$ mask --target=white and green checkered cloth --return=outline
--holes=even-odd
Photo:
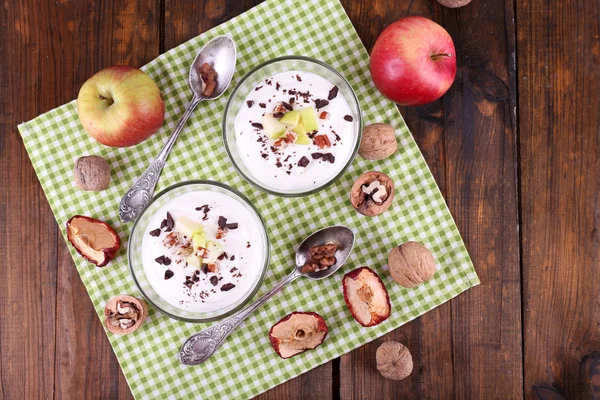
[[[177,182],[192,179],[211,179],[226,183],[242,191],[260,211],[266,222],[272,245],[270,269],[258,296],[267,291],[294,267],[295,247],[311,232],[328,225],[345,224],[356,232],[356,246],[345,267],[333,277],[322,281],[299,280],[288,286],[240,326],[210,360],[197,367],[181,366],[175,356],[184,340],[208,325],[177,322],[151,309],[145,325],[135,333],[124,337],[108,336],[135,398],[247,398],[262,392],[379,337],[461,293],[479,281],[457,228],[429,169],[395,105],[383,98],[372,85],[368,65],[369,56],[338,0],[271,0],[165,53],[144,67],[160,86],[166,103],[166,120],[159,133],[138,146],[122,149],[105,147],[88,136],[78,121],[75,102],[64,105],[19,126],[24,143],[63,235],[66,221],[76,213],[102,219],[114,226],[124,243],[118,257],[101,270],[85,261],[70,248],[77,268],[100,317],[106,302],[112,296],[124,293],[140,296],[129,272],[125,249],[132,224],[120,223],[117,209],[121,197],[157,154],[184,111],[191,95],[187,83],[188,69],[197,51],[211,38],[227,33],[236,41],[238,52],[237,69],[232,86],[254,66],[271,58],[289,54],[310,56],[325,61],[345,76],[357,93],[364,113],[365,124],[387,121],[397,129],[400,150],[390,159],[374,162],[357,157],[347,172],[333,185],[317,194],[301,198],[286,199],[265,194],[246,183],[232,166],[223,147],[221,121],[230,89],[218,101],[202,102],[188,122],[162,173],[157,192]],[[343,300],[341,280],[344,273],[363,265],[369,266],[381,275],[390,293],[393,310],[391,317],[376,327],[364,328],[354,321]],[[318,349],[287,360],[280,359],[269,346],[268,331],[271,325],[294,310],[318,312],[326,321],[331,333]],[[391,247],[409,240],[421,241],[435,253],[439,269],[431,281],[409,290],[396,285],[387,272],[387,256]],[[368,169],[386,172],[395,182],[396,194],[392,207],[380,216],[372,218],[361,216],[350,206],[349,193],[353,180]],[[112,167],[112,183],[108,189],[98,193],[81,191],[74,184],[72,169],[77,157],[91,154],[104,156]]]

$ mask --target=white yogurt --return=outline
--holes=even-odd
[[[322,99],[327,100],[330,92],[334,85],[322,77],[312,73],[297,71],[291,71],[277,74],[264,80],[249,93],[235,120],[235,128],[238,152],[243,162],[254,178],[264,186],[275,191],[296,192],[306,191],[319,186],[333,179],[347,163],[353,152],[354,142],[353,124],[356,123],[346,100],[340,92],[325,106],[317,109],[317,120],[319,124],[318,135],[326,134],[332,145],[329,149],[321,149],[316,144],[304,145],[291,144],[283,149],[275,151],[272,147],[275,141],[268,138],[261,129],[252,126],[252,123],[260,123],[266,113],[272,113],[279,101],[289,102],[294,97],[293,110],[298,110],[315,105],[315,100]],[[334,163],[311,157],[315,153],[331,153],[335,158]],[[305,168],[297,164],[305,156],[310,162]],[[329,119],[320,119],[319,114],[325,110],[329,115]]]
[[[195,312],[213,312],[227,307],[237,302],[252,290],[260,276],[265,261],[264,256],[265,251],[262,236],[262,228],[254,214],[233,198],[225,194],[213,191],[198,191],[181,195],[164,205],[152,218],[144,235],[142,246],[144,271],[150,283],[159,296],[172,305],[183,310]],[[215,241],[223,246],[222,251],[228,255],[216,262],[218,272],[199,273],[199,280],[189,287],[185,285],[186,277],[191,277],[198,268],[186,264],[184,259],[176,257],[162,244],[167,233],[163,228],[159,237],[151,236],[150,232],[160,227],[162,222],[166,217],[168,211],[176,222],[181,216],[204,225],[207,240]],[[226,217],[228,223],[238,223],[237,229],[228,230],[224,238],[216,239],[218,220],[220,216]],[[168,257],[171,261],[169,265],[162,265],[155,260],[161,256]],[[195,209],[207,204],[211,209],[205,214],[202,210]],[[220,290],[226,284],[232,284],[236,286],[228,291]],[[214,276],[218,279],[217,285],[213,285],[209,279]],[[174,272],[172,277],[165,279],[167,270]]]

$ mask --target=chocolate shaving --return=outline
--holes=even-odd
[[[200,270],[205,274],[209,273],[208,272],[208,264],[204,263],[202,263],[201,266]]]
[[[353,121],[353,117],[349,115],[346,115],[342,118],[344,118],[344,120],[351,122]]]
[[[247,103],[248,108],[250,108],[254,105],[254,101],[250,100],[249,100],[245,103]]]
[[[166,280],[170,279],[174,276],[174,272],[171,270],[166,270],[165,272],[164,279]]]
[[[171,259],[167,257],[165,257],[164,256],[163,265],[167,266],[171,264]]]
[[[220,289],[222,291],[228,291],[234,288],[235,286],[235,285],[231,283],[227,283],[223,285],[222,285]]]
[[[293,109],[292,105],[286,102],[282,101],[281,103],[287,110],[292,111]]]
[[[167,211],[166,226],[166,231],[170,232],[174,227],[174,220],[170,213],[168,212]]]
[[[311,155],[313,159],[318,159],[322,157],[323,157],[323,153],[317,152],[313,153]]]
[[[165,265],[164,264],[166,257],[163,255],[160,256],[155,259],[155,262],[161,265]]]
[[[306,167],[310,162],[308,158],[304,156],[298,161],[298,166],[302,167]]]
[[[278,81],[277,83],[276,81],[276,90],[279,91],[281,86]]]
[[[322,108],[328,105],[329,103],[329,101],[324,99],[316,99],[315,102],[315,107],[318,109]]]
[[[234,230],[238,228],[238,223],[228,223],[230,224],[226,224],[226,228],[230,230]]]
[[[262,102],[260,104],[259,102],[259,107],[264,108],[266,108],[266,104]]]
[[[228,257],[227,253],[225,252],[221,253],[217,258],[219,260],[223,260],[223,259]]]
[[[224,216],[219,216],[218,223],[218,227],[221,229],[225,229],[227,224],[227,218],[223,217]]]
[[[339,90],[337,86],[334,86],[329,92],[328,96],[328,100],[330,100],[330,101],[337,97],[338,91]]]
[[[255,92],[256,91],[260,90],[263,86],[258,86],[255,88]]]
[[[279,119],[283,117],[284,115],[285,114],[280,112],[279,113],[275,113],[274,112],[273,117]]]
[[[330,163],[334,163],[335,161],[335,157],[334,155],[330,153],[327,153],[323,155],[323,161],[329,161]]]
[[[236,260],[235,259],[235,255],[232,255],[230,259],[232,261]]]
[[[263,125],[261,123],[255,122],[250,125],[253,126],[255,128],[259,129],[263,129]]]
[[[216,286],[218,284],[219,278],[218,280],[217,276],[211,276],[210,279],[210,283],[214,286]]]
[[[150,236],[152,236],[156,237],[160,236],[161,230],[162,229],[158,228],[149,232]]]
[[[301,82],[303,80],[301,78],[297,73],[296,77],[297,81]]]

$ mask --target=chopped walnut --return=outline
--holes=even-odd
[[[329,136],[322,134],[324,135],[319,135],[315,136],[313,140],[316,145],[320,148],[322,149],[331,147],[331,143],[328,137]]]
[[[306,261],[304,265],[301,269],[301,272],[305,273],[322,271],[334,265],[337,261],[334,255],[337,250],[337,245],[331,242],[318,246],[312,246],[309,250],[310,259]]]
[[[326,111],[324,111],[320,113],[319,116],[320,119],[327,120],[330,118],[330,114]]]
[[[175,255],[180,256],[185,256],[190,255],[193,251],[191,244],[191,241],[186,238],[177,232],[173,231],[168,233],[163,240],[163,246],[172,251]]]
[[[203,63],[200,67],[198,73],[200,74],[202,82],[202,94],[206,97],[210,97],[215,91],[217,87],[217,77],[218,75],[214,68],[208,63]]]
[[[276,114],[280,114],[283,116],[288,110],[283,104],[282,102],[278,102],[276,106],[274,107],[273,112],[274,116]]]

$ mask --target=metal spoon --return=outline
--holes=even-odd
[[[243,321],[254,311],[282,289],[286,285],[299,277],[306,277],[313,280],[323,279],[335,273],[346,261],[354,245],[354,233],[349,228],[342,226],[332,226],[318,231],[306,238],[300,245],[296,254],[296,266],[292,273],[285,278],[270,291],[249,306],[224,320],[188,338],[181,348],[178,357],[182,364],[191,365],[197,365],[207,360],[235,329]],[[317,272],[305,273],[300,270],[307,260],[307,256],[310,248],[316,246],[324,244],[332,241],[338,248],[335,254],[336,263],[328,268]]]
[[[192,64],[189,75],[189,86],[194,94],[185,112],[168,140],[156,158],[122,198],[119,209],[119,214],[122,221],[127,222],[134,220],[145,207],[151,198],[158,179],[173,146],[188,119],[197,105],[203,100],[215,100],[229,87],[235,69],[236,61],[236,49],[234,41],[229,36],[218,36],[207,43],[198,53]],[[212,95],[205,97],[202,93],[202,80],[198,70],[204,62],[211,64],[217,73],[217,86]]]

